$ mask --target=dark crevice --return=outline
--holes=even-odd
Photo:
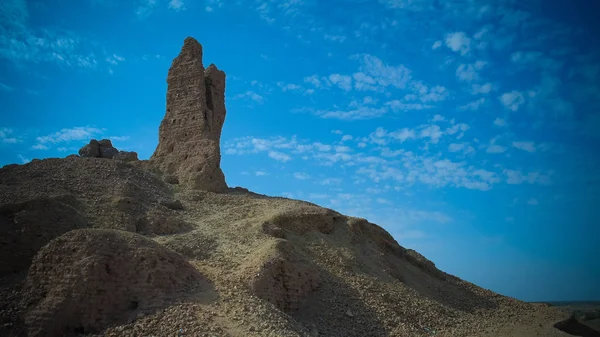
[[[212,111],[214,108],[212,98],[212,82],[210,78],[206,77],[205,78],[205,84],[206,96],[207,108]]]

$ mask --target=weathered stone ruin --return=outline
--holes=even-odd
[[[80,157],[104,158],[111,159],[115,159],[125,161],[138,161],[138,156],[136,152],[124,151],[120,151],[114,147],[109,139],[104,139],[99,141],[92,139],[89,143],[82,147],[78,152]]]
[[[176,177],[179,182],[195,189],[200,189],[215,192],[224,192],[227,188],[224,175],[220,167],[220,137],[226,113],[224,98],[225,84],[225,73],[212,64],[206,70],[202,63],[202,46],[194,39],[188,36],[185,40],[180,53],[173,61],[167,77],[168,86],[166,102],[166,113],[159,129],[159,143],[150,160],[164,174]]]

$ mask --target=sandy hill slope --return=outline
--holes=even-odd
[[[197,41],[187,38],[169,73],[166,115],[160,128],[158,149],[149,161],[138,161],[136,154],[119,155],[119,150],[92,151],[94,146],[111,142],[93,140],[75,156],[34,161],[24,165],[8,165],[0,171],[0,336],[433,336],[569,336],[552,326],[568,317],[564,312],[543,304],[529,304],[485,290],[442,271],[420,254],[399,245],[390,234],[375,224],[302,201],[260,195],[241,188],[228,188],[220,168],[219,136],[225,118],[224,95],[224,74],[213,65],[205,70],[201,62],[202,48]]]

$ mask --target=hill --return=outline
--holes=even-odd
[[[112,149],[109,141],[91,141],[77,156],[32,161],[24,165],[10,165],[0,169],[0,217],[2,262],[0,266],[0,336],[176,336],[569,336],[553,326],[569,315],[549,305],[525,303],[481,288],[442,271],[418,252],[403,247],[384,229],[364,219],[351,217],[307,202],[252,193],[245,189],[228,187],[220,167],[220,135],[226,113],[224,103],[225,74],[213,65],[203,69],[201,45],[189,37],[169,71],[166,114],[160,126],[158,149],[148,162]]]

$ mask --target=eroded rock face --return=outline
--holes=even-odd
[[[224,192],[227,188],[224,175],[220,167],[220,137],[226,113],[224,98],[225,86],[225,73],[212,64],[206,70],[202,63],[202,46],[194,39],[188,36],[185,40],[180,53],[173,61],[168,73],[167,110],[159,129],[159,143],[151,159],[152,163],[156,165],[164,174],[174,176],[182,183],[192,188],[216,192]]]
[[[34,259],[26,280],[23,304],[26,309],[25,322],[28,328],[28,336],[66,336],[75,333],[97,333],[109,326],[124,323],[135,318],[140,314],[150,313],[169,305],[174,297],[179,297],[192,291],[207,291],[211,288],[209,282],[191,265],[180,255],[140,235],[121,231],[92,229],[77,229],[69,232],[53,240],[41,249]]]

